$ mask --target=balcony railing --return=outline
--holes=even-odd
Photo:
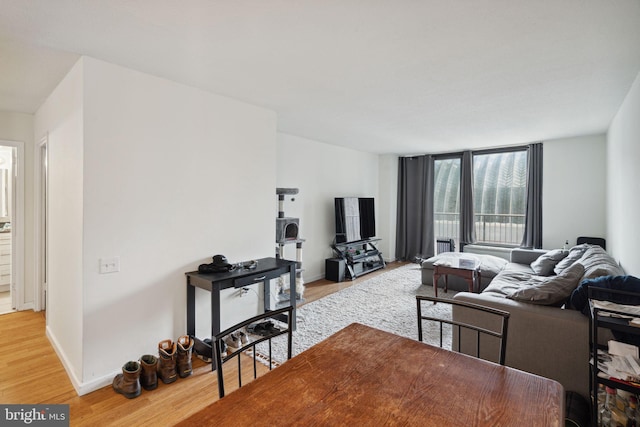
[[[478,242],[511,245],[519,245],[523,238],[525,226],[525,214],[475,214],[475,223],[476,239]]]
[[[436,238],[453,238],[456,243],[456,248],[459,248],[459,232],[460,228],[459,221],[459,213],[434,213],[434,233]]]
[[[522,214],[475,214],[475,225],[476,241],[479,243],[486,243],[504,245],[520,245],[523,236],[525,225],[525,216]],[[438,212],[434,214],[434,231],[436,238],[442,237],[453,238],[456,242],[456,247],[459,247],[459,220],[460,215],[457,213],[446,213]]]

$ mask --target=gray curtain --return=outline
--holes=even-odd
[[[528,162],[527,201],[525,219],[525,230],[521,246],[528,248],[542,248],[542,193],[543,187],[542,177],[543,169],[542,165],[543,159],[543,143],[529,144],[528,151]]]
[[[460,251],[462,252],[464,245],[474,243],[475,239],[473,196],[473,172],[472,151],[465,151],[462,156],[461,167],[460,203]]]
[[[397,223],[396,256],[398,260],[414,261],[416,257],[427,258],[434,255],[433,205],[433,183],[434,175],[433,166],[434,162],[431,155],[413,157],[400,157],[399,162]]]

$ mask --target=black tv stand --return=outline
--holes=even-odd
[[[374,246],[382,239],[378,238],[372,238],[351,242],[345,242],[341,243],[335,242],[331,244],[335,257],[344,261],[346,267],[345,276],[353,280],[362,275],[381,269],[385,267],[385,262],[381,252]]]

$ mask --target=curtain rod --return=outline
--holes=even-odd
[[[543,143],[543,141],[539,141],[526,144],[512,145],[508,145],[497,147],[480,149],[472,150],[463,150],[447,152],[416,154],[404,156],[399,156],[406,158],[414,158],[429,155],[438,158],[451,158],[455,157],[462,156],[463,152],[470,151],[474,154],[487,154],[503,152],[514,151],[523,151],[528,149],[531,144]]]

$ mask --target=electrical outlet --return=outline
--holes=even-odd
[[[104,274],[118,272],[120,271],[120,261],[119,257],[112,257],[108,258],[99,258],[99,270],[100,274]]]

